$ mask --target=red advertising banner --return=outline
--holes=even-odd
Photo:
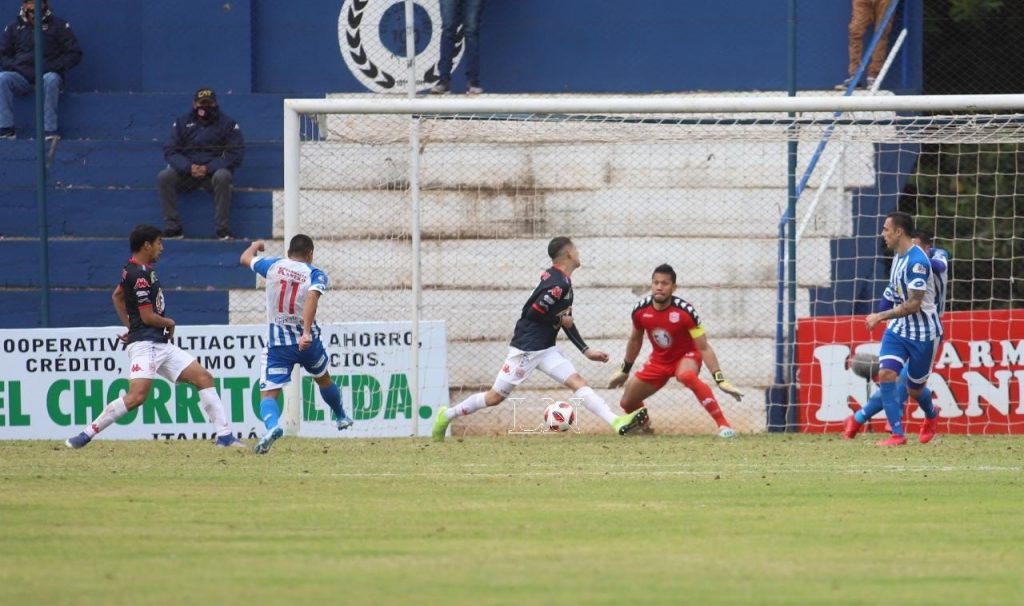
[[[1024,434],[1024,310],[948,312],[942,316],[945,338],[939,348],[928,384],[939,412],[939,431],[949,433],[982,434]],[[877,354],[883,331],[882,326],[869,333],[864,324],[864,316],[800,318],[797,331],[797,355],[799,390],[799,420],[802,432],[833,432],[841,430],[843,420],[864,405],[878,385],[856,375],[850,368],[850,361],[856,353]],[[906,408],[905,424],[909,433],[917,432],[924,415],[912,398]],[[879,414],[872,422],[871,429],[884,432],[885,415]]]

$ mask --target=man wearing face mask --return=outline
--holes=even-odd
[[[7,26],[0,37],[0,139],[12,139],[16,137],[12,107],[14,95],[24,95],[35,91],[35,52],[34,25],[36,1],[26,0],[22,2],[18,18]],[[46,0],[42,0],[43,72],[44,107],[44,128],[47,139],[58,137],[58,105],[60,90],[64,81],[66,72],[81,61],[82,52],[69,23],[52,14]]]
[[[233,173],[241,164],[244,154],[244,139],[239,125],[227,115],[220,112],[215,93],[211,88],[202,88],[196,91],[191,112],[180,117],[173,124],[170,139],[164,147],[164,156],[169,165],[158,174],[157,182],[166,226],[164,239],[183,238],[183,228],[177,208],[177,192],[201,188],[214,191],[216,238],[225,240],[233,238],[229,226]]]

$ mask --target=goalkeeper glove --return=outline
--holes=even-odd
[[[624,361],[618,371],[609,378],[608,388],[614,388],[621,387],[627,380],[629,372],[632,367],[633,363]]]
[[[719,388],[724,392],[732,396],[737,401],[741,401],[743,394],[734,386],[724,378],[724,374],[720,370],[713,373],[713,377]]]

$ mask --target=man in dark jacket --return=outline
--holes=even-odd
[[[166,226],[164,238],[183,238],[183,229],[177,207],[177,190],[191,191],[197,188],[212,189],[215,203],[215,225],[217,238],[224,240],[233,238],[229,228],[229,216],[231,201],[233,173],[241,164],[244,156],[244,140],[239,125],[227,115],[220,112],[214,90],[202,87],[196,92],[191,112],[178,118],[173,125],[170,139],[164,148],[164,156],[169,165],[158,176],[157,180]]]
[[[0,138],[9,139],[16,137],[12,107],[14,94],[23,95],[33,92],[35,81],[35,60],[34,25],[36,0],[23,0],[18,18],[6,26],[0,38]],[[69,23],[56,16],[50,11],[47,0],[42,0],[42,33],[44,45],[43,85],[44,91],[44,128],[47,139],[58,135],[58,104],[60,91],[67,71],[81,61],[82,52]]]

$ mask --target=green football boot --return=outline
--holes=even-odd
[[[646,407],[642,407],[631,413],[625,414],[618,417],[612,422],[612,427],[618,435],[624,435],[643,424],[647,419],[648,414]]]
[[[437,416],[432,431],[432,437],[433,441],[441,442],[444,441],[445,435],[449,425],[449,421],[445,414],[448,409],[446,406],[441,406],[438,410]]]

